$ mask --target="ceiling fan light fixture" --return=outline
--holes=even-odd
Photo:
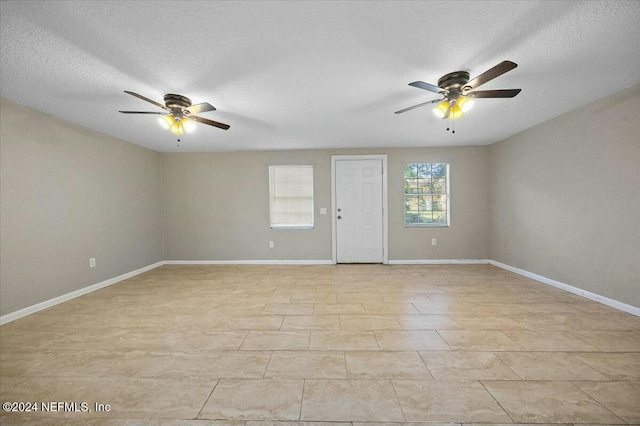
[[[455,120],[463,117],[464,115],[464,113],[460,106],[459,107],[456,103],[451,109],[449,118],[452,118],[450,119]]]
[[[448,101],[444,101],[439,104],[433,109],[434,113],[438,118],[442,118],[445,116],[446,112],[449,107],[449,103]]]
[[[169,130],[171,126],[173,123],[173,117],[168,115],[165,115],[158,117],[158,121],[161,126],[165,129]]]
[[[180,119],[176,119],[172,124],[169,129],[172,134],[176,135],[180,135],[184,134],[184,128]]]
[[[473,106],[474,105],[474,101],[470,98],[460,97],[456,103],[456,104],[461,110],[464,113],[468,112]]]
[[[182,126],[185,132],[190,133],[196,130],[197,127],[196,122],[187,118],[183,118],[181,121]]]

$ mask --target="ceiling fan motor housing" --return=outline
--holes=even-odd
[[[190,107],[192,103],[190,99],[184,96],[176,94],[166,94],[164,97],[165,104],[168,108],[172,109],[182,109]]]
[[[445,75],[438,80],[438,86],[444,89],[449,90],[456,89],[459,91],[469,82],[470,74],[465,71],[454,71],[456,72],[449,73]]]
[[[438,86],[446,90],[447,92],[447,97],[450,102],[456,100],[461,95],[466,84],[469,82],[470,76],[469,72],[465,71],[454,71],[456,72],[449,73],[445,75],[438,80]]]

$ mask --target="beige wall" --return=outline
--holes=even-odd
[[[417,149],[393,149],[388,151],[389,155],[389,259],[404,260],[427,259],[488,259],[489,217],[489,147],[478,147],[433,148]],[[403,165],[409,162],[443,162],[450,163],[450,186],[451,196],[450,227],[432,228],[404,228]],[[437,238],[437,246],[431,246],[431,238]]]
[[[467,259],[488,258],[488,183],[489,147],[459,147],[449,148],[355,150],[328,150],[163,154],[163,180],[164,196],[163,209],[165,260],[331,260],[331,155],[362,154],[388,154],[389,212],[389,259]],[[422,162],[451,162],[451,187],[453,192],[451,210],[451,227],[420,229],[403,227],[403,162]],[[268,168],[269,164],[314,164],[315,228],[311,230],[273,230],[269,228]],[[320,215],[318,210],[324,206],[328,209],[328,215]],[[438,244],[431,247],[431,238],[438,238]],[[267,243],[272,240],[276,247],[270,250]]]
[[[490,255],[492,259],[601,295],[640,307],[640,84],[527,130],[491,147],[491,224]]]
[[[6,314],[134,270],[162,260],[161,191],[161,163],[160,154],[75,125],[2,99],[0,105],[0,315]],[[97,268],[89,268],[89,257],[97,258]]]
[[[295,152],[243,152],[163,154],[163,184],[164,192],[163,211],[165,260],[261,260],[270,259],[293,260],[318,260],[331,258],[330,215],[317,216],[317,207],[330,207],[329,182],[321,177],[329,175],[330,164],[314,151]],[[316,212],[316,228],[309,230],[270,230],[269,223],[268,167],[270,163],[279,164],[296,163],[315,164],[314,189]],[[275,241],[275,249],[269,249],[267,243],[271,240]]]

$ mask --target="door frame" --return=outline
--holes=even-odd
[[[382,200],[383,214],[382,218],[383,256],[382,264],[388,264],[388,181],[387,154],[375,154],[373,155],[331,155],[331,200],[332,222],[332,263],[337,265],[337,239],[336,200],[336,162],[343,160],[382,160]]]

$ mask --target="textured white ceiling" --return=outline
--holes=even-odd
[[[0,88],[4,98],[157,151],[208,151],[380,147],[412,147],[490,144],[640,81],[640,1],[496,1],[492,2],[378,1],[364,2],[178,1],[1,1]],[[465,117],[455,122],[456,134],[446,132],[447,123],[435,117],[428,106],[396,116],[393,111],[439,97],[435,94],[408,86],[409,81],[422,80],[436,85],[439,77],[454,70],[468,70],[472,78],[505,59],[516,62],[519,67],[481,87],[485,89],[522,88],[522,92],[514,99],[481,99]],[[199,124],[195,133],[182,136],[179,148],[175,137],[159,126],[154,115],[121,115],[118,110],[156,110],[153,106],[124,93],[127,89],[161,102],[165,93],[178,93],[190,97],[194,103],[208,101],[219,110],[200,115],[232,125],[227,131]]]

